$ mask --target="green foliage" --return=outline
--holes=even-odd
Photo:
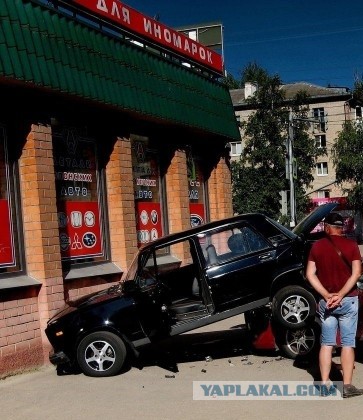
[[[236,80],[233,76],[233,75],[228,73],[226,77],[223,78],[223,83],[227,85],[228,89],[236,89],[240,88],[240,84],[239,84],[238,80]]]
[[[338,183],[342,185],[343,189],[347,195],[349,204],[357,211],[363,212],[363,161],[362,157],[363,153],[363,128],[362,123],[347,122],[343,126],[343,130],[339,133],[332,150],[333,160],[336,170],[336,178]],[[349,187],[344,186],[344,183],[351,183]]]
[[[241,74],[241,86],[243,87],[246,82],[254,82],[258,85],[264,85],[268,82],[270,77],[267,71],[261,67],[255,62],[251,62],[246,65]]]
[[[280,191],[288,189],[286,177],[286,144],[288,136],[288,122],[289,112],[291,108],[295,116],[294,123],[294,135],[293,144],[294,156],[297,160],[298,176],[295,182],[295,194],[297,201],[297,213],[299,217],[306,212],[308,200],[305,195],[305,190],[311,183],[313,179],[312,170],[315,165],[315,159],[321,153],[308,133],[309,123],[303,120],[308,117],[308,96],[300,91],[292,101],[287,102],[281,89],[281,81],[278,75],[271,76],[263,69],[252,63],[246,67],[242,76],[241,81],[256,81],[258,85],[255,95],[247,100],[253,111],[246,122],[242,123],[243,135],[243,151],[239,162],[232,162],[233,203],[235,212],[240,213],[255,211],[261,211],[276,219],[282,220],[281,216]]]

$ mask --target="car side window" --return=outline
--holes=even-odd
[[[259,233],[249,226],[246,225],[213,232],[208,232],[205,236],[203,242],[200,241],[207,265],[212,266],[240,256],[246,255],[269,248],[269,242]]]

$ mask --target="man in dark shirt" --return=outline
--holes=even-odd
[[[329,383],[333,349],[336,344],[337,331],[339,327],[341,342],[341,361],[343,376],[343,397],[349,397],[363,394],[363,389],[357,389],[352,383],[355,355],[355,340],[358,318],[358,293],[356,284],[361,272],[361,256],[356,242],[348,239],[343,236],[344,219],[337,213],[332,213],[325,217],[324,226],[326,237],[314,243],[310,252],[307,265],[306,276],[314,289],[318,292],[321,297],[318,310],[322,325],[321,346],[319,356],[319,362],[322,384]]]

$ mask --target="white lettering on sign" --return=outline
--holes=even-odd
[[[156,180],[151,179],[147,179],[137,178],[136,183],[138,186],[142,186],[155,187],[157,186],[156,181]]]
[[[86,182],[92,183],[92,174],[81,173],[71,172],[57,172],[56,175],[56,179],[59,180],[71,181]]]
[[[151,18],[144,15],[132,8],[124,5],[118,1],[114,0],[72,0],[72,2],[78,4],[95,13],[109,19],[130,31],[149,39],[151,39],[162,46],[166,46],[171,49],[198,62],[206,65],[220,74],[223,75],[223,61],[222,56],[209,48],[200,44],[199,42],[193,40],[184,34],[176,31]]]
[[[96,8],[101,11],[107,13],[109,13],[114,17],[117,17],[117,19],[121,20],[125,23],[130,24],[130,13],[129,9],[123,6],[119,3],[115,1],[112,2],[111,11],[110,13],[109,10],[105,0],[98,0],[98,2]],[[120,13],[120,8],[121,10],[121,16]]]

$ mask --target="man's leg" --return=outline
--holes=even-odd
[[[343,377],[343,381],[344,385],[351,384],[352,382],[353,371],[354,369],[355,353],[354,348],[350,347],[342,347],[341,352],[341,362]]]
[[[332,360],[332,356],[333,346],[325,345],[321,345],[320,351],[319,354],[319,364],[321,376],[321,381],[324,383],[329,381],[329,377],[331,369]]]
[[[333,316],[329,313],[331,312],[326,309],[326,302],[322,298],[319,303],[319,307],[318,311],[321,321],[321,346],[319,354],[319,364],[321,376],[321,381],[324,383],[329,381],[329,377],[331,369],[332,361],[332,355],[333,349],[336,344],[336,340],[338,324],[338,320]]]

